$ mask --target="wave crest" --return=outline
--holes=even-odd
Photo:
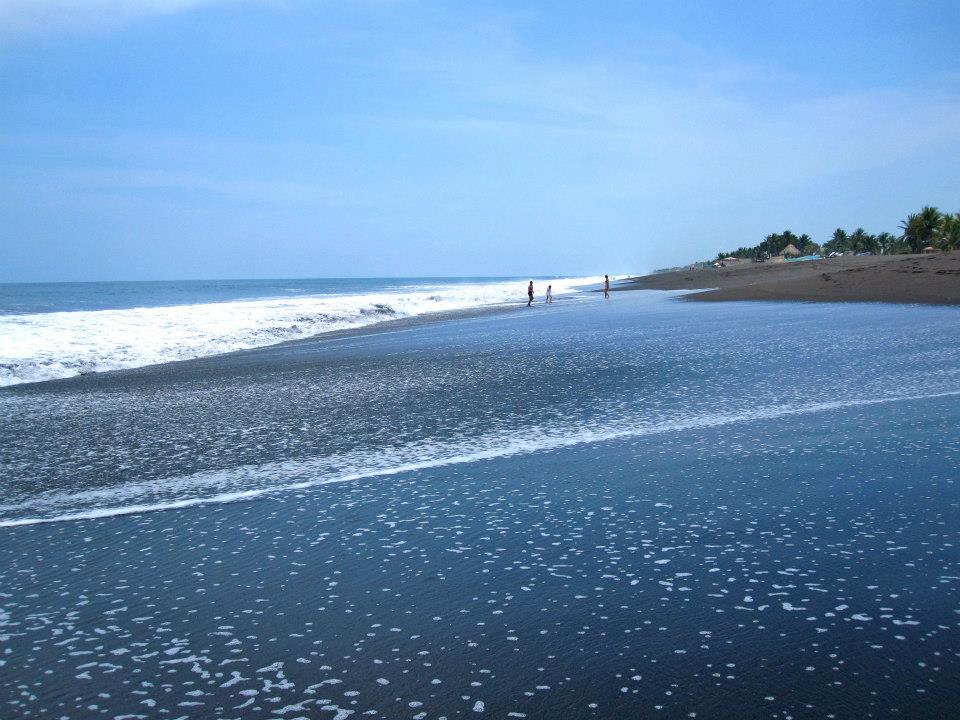
[[[435,285],[364,294],[308,296],[229,301],[200,304],[106,310],[59,312],[0,316],[0,387],[56,379],[96,372],[125,369],[210,356],[311,337],[333,331],[363,327],[380,322],[432,313],[525,301],[523,283],[511,282]],[[579,286],[597,281],[593,278],[554,280],[554,295],[572,292]]]

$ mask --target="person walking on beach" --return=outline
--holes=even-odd
[[[533,281],[531,280],[528,285],[527,291],[528,297],[528,307],[530,307],[533,301],[534,295],[534,290]]]
[[[604,293],[604,298],[609,300],[610,294],[610,285],[609,276],[605,274]]]
[[[548,285],[546,292],[545,301],[547,303],[552,303],[553,298],[552,293],[552,285]]]

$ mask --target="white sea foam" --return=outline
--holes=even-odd
[[[124,369],[210,356],[315,336],[327,332],[361,327],[389,320],[522,301],[524,293],[523,283],[511,282],[428,285],[365,294],[300,296],[158,307],[43,313],[0,316],[0,387],[67,377],[85,373]],[[593,277],[552,280],[555,295],[564,295],[601,280]]]
[[[280,492],[298,491],[321,485],[346,482],[566,448],[585,444],[815,413],[864,406],[958,396],[958,390],[931,394],[856,398],[801,405],[779,405],[755,408],[733,413],[719,413],[651,420],[640,418],[621,418],[615,423],[594,427],[555,425],[531,428],[521,432],[497,433],[466,439],[431,443],[421,442],[390,450],[357,452],[308,459],[251,465],[69,494],[47,493],[23,503],[0,505],[0,512],[17,514],[28,512],[36,516],[0,519],[0,528],[77,520],[84,520],[249,500]],[[168,497],[168,499],[136,502],[145,498]]]

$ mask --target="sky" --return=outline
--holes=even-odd
[[[562,275],[637,273],[711,257],[788,228],[823,243],[836,227],[896,232],[899,221],[925,204],[960,212],[960,3],[945,2],[659,2],[350,0],[0,0],[0,282],[280,277]]]

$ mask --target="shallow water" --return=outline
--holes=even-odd
[[[958,516],[959,314],[955,309],[867,305],[694,304],[639,292],[356,337],[321,340],[203,360],[0,391],[3,499],[0,550],[0,679],[12,717],[337,717],[508,717],[718,717],[945,717],[958,701]]]

